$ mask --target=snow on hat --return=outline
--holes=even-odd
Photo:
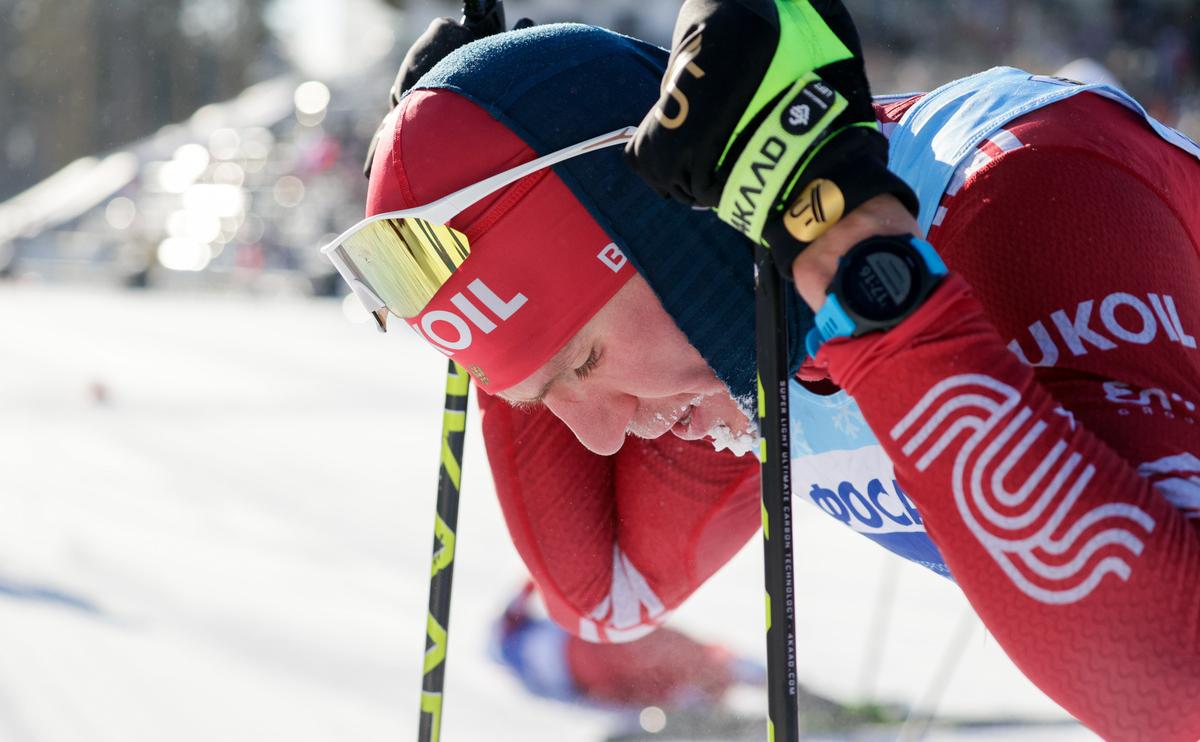
[[[474,334],[470,349],[453,351],[460,362],[486,346],[492,356],[472,356],[490,383],[480,387],[493,392],[518,382],[551,357],[627,279],[627,266],[594,284],[543,264],[552,259],[563,265],[595,265],[600,250],[614,244],[613,260],[623,254],[641,273],[685,335],[737,398],[752,398],[755,388],[753,266],[747,242],[711,215],[659,197],[625,164],[617,147],[561,162],[550,172],[526,178],[464,213],[453,223],[471,238],[472,255],[433,300],[446,308],[458,292],[470,301],[469,287],[484,263],[499,265],[550,292],[556,283],[569,289],[557,306],[511,315],[509,323],[523,316],[558,320],[553,327],[528,325]],[[668,53],[658,47],[599,28],[575,24],[554,24],[501,34],[464,46],[441,61],[400,101],[392,141],[381,141],[373,166],[367,213],[419,205],[509,167],[613,129],[637,124],[657,99]],[[530,294],[524,285],[494,292],[501,303]],[[801,337],[796,312],[789,312],[794,337]],[[538,239],[538,250],[523,244]]]

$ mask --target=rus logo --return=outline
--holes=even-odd
[[[1144,538],[1157,527],[1153,518],[1133,502],[1101,501],[1083,494],[1098,472],[1075,441],[1024,402],[1021,391],[987,374],[959,374],[936,382],[888,434],[918,471],[947,476],[954,502],[964,525],[1014,585],[1033,600],[1052,605],[1067,605],[1084,599],[1110,575],[1121,581],[1129,581],[1137,559],[1144,553]]]

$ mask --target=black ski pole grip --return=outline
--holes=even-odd
[[[502,0],[467,0],[464,4],[464,13],[461,23],[471,31],[473,36],[477,39],[504,32],[506,28],[506,23]]]

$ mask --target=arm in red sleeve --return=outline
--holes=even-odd
[[[1200,735],[1200,506],[1200,360],[1192,330],[1200,326],[1197,202],[1200,178],[1194,162],[1178,162],[1176,189],[1089,151],[1027,147],[1000,157],[955,197],[955,208],[933,241],[954,272],[919,311],[891,332],[826,345],[817,358],[859,403],[962,590],[1008,654],[1030,679],[1071,713],[1109,740],[1196,740]]]
[[[543,595],[550,617],[570,633],[592,642],[629,642],[650,632],[754,535],[760,523],[757,459],[716,451],[706,441],[683,441],[669,434],[653,441],[630,437],[616,456],[602,457],[587,451],[564,424],[546,410],[516,411],[502,401],[479,395],[484,437],[501,507],[513,542]]]

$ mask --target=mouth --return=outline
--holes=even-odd
[[[758,430],[753,427],[732,429],[722,416],[713,414],[709,409],[700,406],[702,400],[697,400],[687,406],[669,429],[672,434],[683,440],[710,440],[717,451],[728,450],[739,457],[758,449]]]
[[[674,424],[670,429],[671,433],[684,440],[693,440],[705,437],[707,434],[707,430],[699,430],[693,431],[692,426],[694,415],[696,408],[694,404],[688,406],[684,413]]]

